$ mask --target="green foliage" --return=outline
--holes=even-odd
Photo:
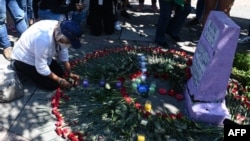
[[[238,80],[245,86],[250,86],[250,53],[246,52],[239,52],[235,54],[235,58],[234,59],[232,73],[234,77]]]
[[[210,126],[197,123],[186,117],[180,113],[175,114],[167,110],[167,109],[162,112],[146,112],[143,107],[144,96],[143,98],[136,92],[132,86],[133,83],[131,79],[137,79],[138,76],[134,77],[134,74],[136,74],[140,71],[142,59],[138,57],[141,53],[146,57],[145,59],[148,77],[149,78],[159,79],[170,82],[180,89],[183,89],[184,84],[186,81],[186,68],[188,67],[186,63],[189,57],[184,52],[176,51],[172,51],[164,52],[155,48],[149,49],[140,50],[140,49],[97,52],[81,60],[74,64],[74,71],[82,77],[87,80],[89,85],[84,87],[80,86],[69,89],[64,91],[66,96],[70,97],[70,100],[66,102],[62,100],[60,101],[59,112],[64,118],[65,125],[73,131],[78,131],[84,134],[86,141],[96,140],[97,136],[104,136],[106,140],[123,140],[130,141],[134,140],[139,133],[143,133],[146,137],[148,141],[175,140],[181,141],[196,140],[200,140],[204,141],[203,137],[209,140],[217,138],[223,138],[223,129],[215,126]],[[122,78],[124,80],[122,88],[116,88],[116,82]],[[158,98],[157,94],[152,94],[150,99],[154,99]],[[104,80],[106,85],[100,85],[100,80]],[[170,96],[166,95],[166,99],[171,98]],[[131,103],[127,101],[130,99]],[[164,109],[164,107],[158,106]]]
[[[238,68],[234,67],[233,68],[232,73],[235,78],[236,79],[241,82],[243,86],[250,86],[250,70],[248,71],[239,70]]]
[[[235,54],[234,63],[233,61],[233,66],[240,70],[247,71],[249,71],[250,69],[250,54],[247,52],[239,52]]]

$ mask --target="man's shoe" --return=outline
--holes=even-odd
[[[138,8],[135,10],[138,12],[142,12],[144,9],[144,4],[139,4]]]
[[[242,44],[249,43],[250,43],[250,36],[245,36],[247,37],[242,37],[238,39],[238,43]]]
[[[8,47],[9,48],[5,48],[3,51],[3,54],[6,60],[10,61],[11,59],[11,57],[12,47]]]
[[[158,12],[159,10],[157,6],[155,5],[157,4],[153,4],[151,7],[151,8],[154,12]]]

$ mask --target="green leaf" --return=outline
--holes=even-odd
[[[118,115],[122,115],[122,114],[121,110],[117,109],[116,108],[115,113]]]

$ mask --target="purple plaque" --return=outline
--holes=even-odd
[[[208,102],[212,102],[225,99],[226,91],[228,82],[230,75],[237,44],[238,39],[240,31],[240,27],[236,24],[226,15],[222,12],[216,11],[212,11],[209,16],[201,36],[195,52],[193,59],[193,64],[191,68],[192,77],[187,84],[190,94],[194,96],[194,100],[204,101]]]
[[[208,122],[212,123],[221,124],[224,118],[229,117],[229,113],[226,108],[224,100],[226,93],[228,82],[231,72],[234,57],[237,45],[238,38],[240,33],[240,27],[231,20],[224,12],[218,11],[211,11],[209,15],[200,39],[193,57],[193,63],[191,67],[191,71],[192,75],[191,79],[187,82],[187,86],[185,94],[187,103],[188,109],[190,116],[200,121]]]

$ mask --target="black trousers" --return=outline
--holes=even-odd
[[[15,60],[14,62],[14,66],[17,72],[22,74],[26,76],[32,80],[33,80],[33,82],[37,84],[37,86],[43,89],[50,90],[54,90],[59,87],[59,85],[58,83],[47,76],[44,76],[38,73],[35,67],[31,65],[24,63],[20,61]],[[54,73],[60,77],[62,77],[64,72],[62,68],[59,63],[58,63],[54,60],[52,60],[51,65],[50,63],[49,67],[53,73]]]
[[[87,24],[89,25],[92,35],[98,36],[102,34],[103,32],[108,35],[113,34],[114,30],[115,15],[113,12],[113,0],[103,0],[103,5],[98,5],[98,0],[90,0],[89,9],[89,16],[88,14]]]

